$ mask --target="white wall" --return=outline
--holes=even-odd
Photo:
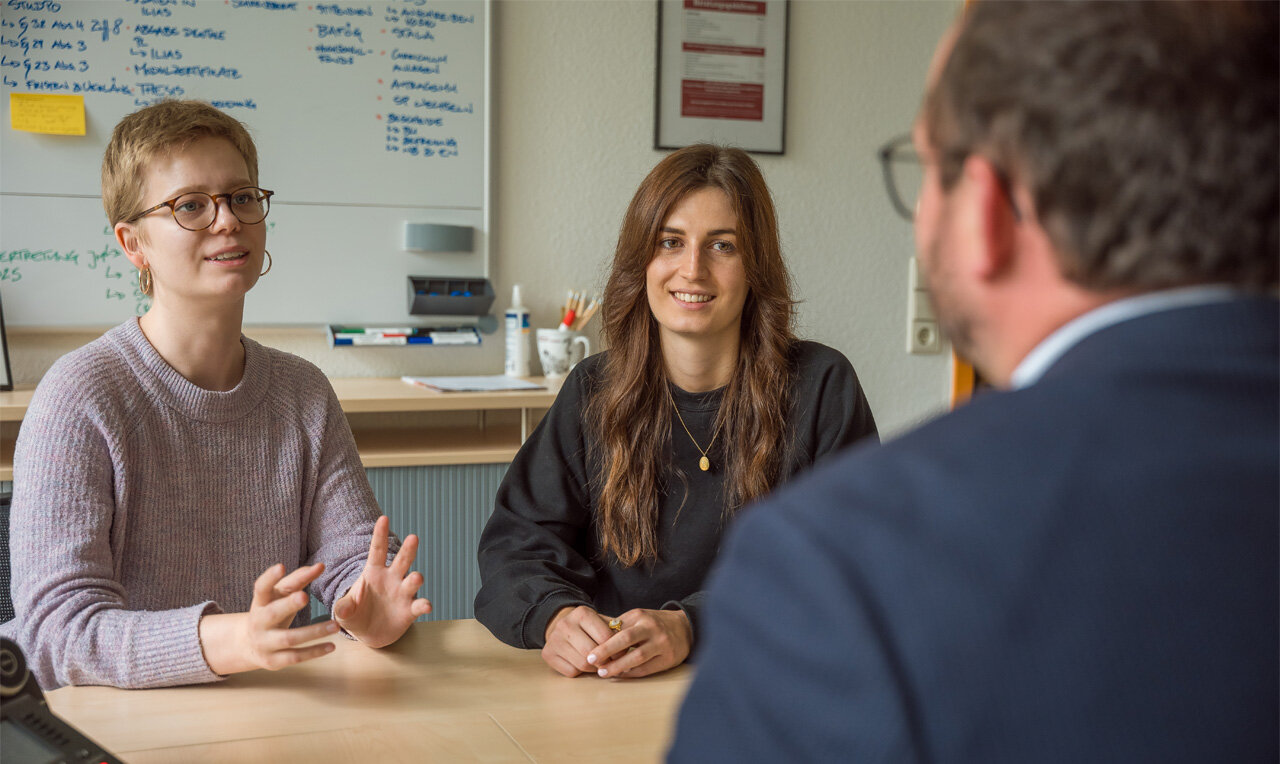
[[[913,356],[905,353],[907,260],[913,251],[910,226],[894,214],[885,195],[874,149],[890,137],[907,130],[918,106],[924,75],[935,42],[957,12],[960,2],[867,2],[792,0],[785,156],[758,156],[778,206],[784,248],[800,298],[801,335],[837,347],[855,363],[883,433],[897,432],[946,406],[950,356]],[[638,183],[664,153],[653,149],[656,12],[653,0],[498,0],[495,5],[494,140],[496,190],[492,274],[499,297],[495,310],[506,307],[512,283],[521,283],[536,325],[552,325],[568,287],[602,289],[621,216]],[[332,376],[498,373],[502,364],[502,340],[496,335],[477,348],[371,348],[330,350],[315,330],[248,330],[250,336],[309,358]],[[86,341],[93,335],[26,331],[10,336],[10,350],[16,382],[34,382],[60,354]]]

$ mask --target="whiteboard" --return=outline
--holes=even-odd
[[[136,291],[136,275],[108,229],[100,198],[100,159],[113,126],[124,115],[167,96],[208,100],[247,124],[259,150],[260,185],[274,191],[266,239],[275,265],[246,298],[245,321],[254,324],[405,322],[407,314],[407,275],[488,276],[489,216],[490,6],[479,0],[392,0],[380,2],[327,2],[278,0],[6,0],[0,8],[0,111],[0,291],[7,323],[17,326],[75,326],[113,324],[145,310],[146,300]],[[60,136],[10,130],[9,93],[83,94],[86,113],[86,136]],[[422,253],[403,250],[403,227],[407,222],[467,225],[477,229],[473,253]]]

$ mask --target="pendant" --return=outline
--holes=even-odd
[[[701,471],[705,472],[709,470],[710,466],[710,462],[707,456],[703,455],[700,459],[699,464]]]

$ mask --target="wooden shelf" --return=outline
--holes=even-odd
[[[18,385],[11,391],[0,391],[0,481],[13,481],[13,463],[14,447],[20,423],[25,415],[34,391],[34,385]]]
[[[441,392],[407,384],[396,378],[347,378],[330,380],[344,411],[348,413],[403,411],[514,410],[550,407],[557,394],[562,380],[533,377],[529,381],[544,385],[546,389],[523,391],[474,392]]]
[[[13,391],[0,391],[0,422],[20,422],[24,417],[35,389],[35,385],[17,385]],[[6,435],[9,428],[4,428]]]
[[[330,381],[346,414],[406,413],[474,411],[480,413],[474,426],[422,427],[388,427],[381,424],[365,425],[358,416],[350,421],[362,462],[367,467],[379,467],[503,463],[512,459],[533,426],[537,416],[554,402],[562,380],[536,377],[529,380],[544,385],[545,389],[529,391],[470,392],[444,393],[407,384],[397,378],[339,378]],[[31,401],[34,385],[26,385],[12,391],[0,392],[0,481],[12,481],[14,442],[21,422]],[[484,412],[518,412],[518,422],[485,423]]]
[[[502,463],[512,461],[522,442],[520,427],[516,425],[497,425],[481,429],[453,428],[356,430],[354,434],[361,460],[365,467],[381,467]]]
[[[13,477],[13,467],[14,449],[16,437],[16,430],[11,434],[6,427],[4,432],[0,435],[0,481],[12,481]]]

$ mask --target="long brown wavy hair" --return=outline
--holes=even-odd
[[[726,515],[767,492],[776,481],[787,447],[787,416],[790,408],[791,350],[794,343],[794,305],[789,274],[782,259],[774,203],[759,168],[745,151],[702,143],[679,150],[664,158],[646,177],[635,194],[623,220],[602,307],[604,337],[609,350],[600,381],[587,409],[587,420],[597,438],[600,470],[596,521],[601,553],[614,556],[624,567],[657,560],[659,499],[667,483],[672,420],[667,375],[656,322],[648,302],[646,286],[647,269],[656,252],[660,229],[674,207],[691,192],[710,187],[725,192],[737,217],[738,250],[744,265],[748,290],[741,318],[739,356],[716,419],[725,454]]]

